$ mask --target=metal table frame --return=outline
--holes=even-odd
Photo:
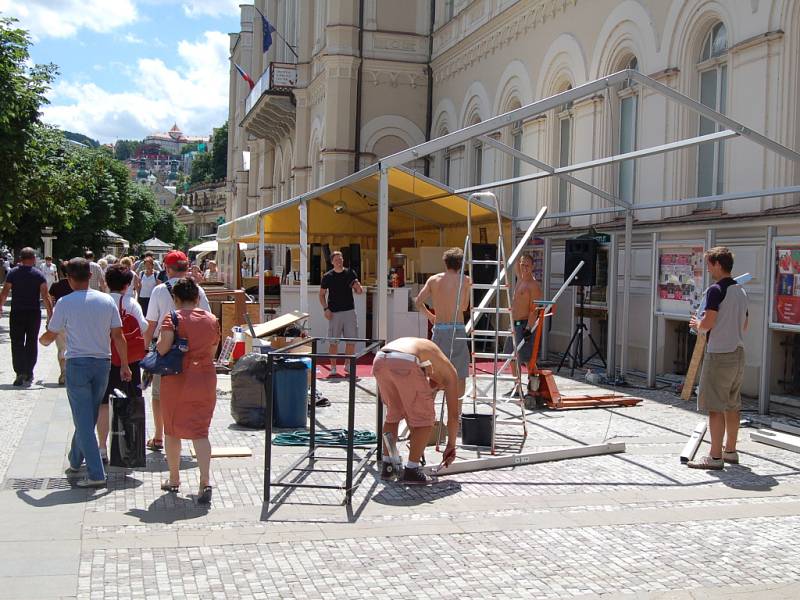
[[[377,442],[375,447],[354,444],[356,372],[357,360],[369,353],[380,349],[385,343],[381,340],[346,338],[311,337],[299,340],[278,350],[271,352],[268,356],[269,375],[266,381],[265,450],[264,473],[264,503],[269,505],[272,486],[295,488],[314,488],[343,490],[345,495],[343,504],[351,505],[354,488],[353,480],[364,469],[372,455],[377,452],[378,461],[382,456],[382,437],[383,409],[379,391],[376,397],[376,420]],[[295,471],[307,473],[315,471],[314,464],[316,460],[344,460],[336,457],[319,457],[315,455],[316,448],[331,448],[344,449],[340,446],[315,444],[316,424],[316,369],[319,359],[335,358],[350,363],[348,412],[345,480],[341,485],[304,483],[299,481],[284,482],[286,478]],[[272,474],[273,386],[276,358],[310,358],[312,373],[310,395],[311,399],[310,406],[309,444],[308,450],[297,459],[273,480]],[[363,349],[352,354],[333,354],[318,351],[319,343],[342,343],[363,344]],[[368,451],[353,469],[354,453],[356,448]],[[311,344],[311,353],[294,353],[290,351]]]

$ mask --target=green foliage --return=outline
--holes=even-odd
[[[224,179],[227,175],[228,124],[227,120],[220,128],[215,128],[213,133],[212,160],[212,169],[211,174],[212,180]]]
[[[197,151],[199,143],[197,142],[193,142],[186,144],[181,150],[181,155],[183,155],[188,154],[188,153],[193,151]]]
[[[126,160],[135,156],[136,153],[142,144],[140,141],[130,140],[116,140],[114,147],[114,157],[118,160]]]
[[[64,136],[66,139],[74,141],[85,145],[89,147],[96,148],[100,146],[99,142],[83,134],[67,131],[63,131]]]
[[[158,207],[157,218],[154,228],[154,235],[163,241],[174,244],[177,249],[186,248],[188,237],[186,227],[178,221],[175,213],[162,207]]]
[[[190,183],[193,184],[204,182],[212,181],[212,174],[213,170],[212,161],[212,155],[208,153],[199,153],[194,156],[191,165]]]

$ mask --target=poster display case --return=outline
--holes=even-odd
[[[771,309],[770,328],[787,331],[800,332],[800,237],[783,237],[774,239],[772,251],[771,295],[770,301]]]
[[[704,291],[704,241],[666,241],[658,244],[657,315],[675,319],[688,320],[699,305]]]

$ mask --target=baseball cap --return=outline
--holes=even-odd
[[[167,266],[172,267],[176,266],[179,262],[184,262],[188,263],[188,258],[183,252],[179,251],[172,251],[167,253],[164,259],[164,264]]]

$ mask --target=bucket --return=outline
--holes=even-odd
[[[491,414],[462,414],[461,420],[462,426],[462,441],[464,445],[484,446],[486,447],[491,446],[492,432],[492,424],[493,418]]]

